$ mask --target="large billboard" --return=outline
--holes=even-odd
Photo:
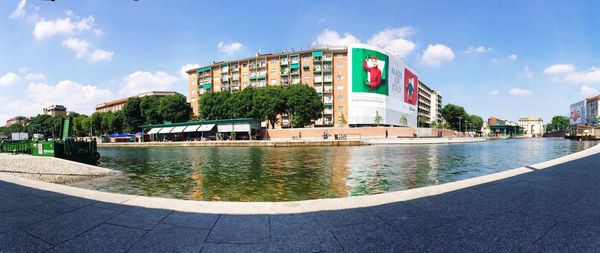
[[[348,76],[350,76],[348,94],[348,124],[376,124],[375,115],[379,115],[380,120],[379,124],[388,125],[403,125],[416,127],[417,121],[418,76],[399,59],[366,45],[360,44],[353,44],[348,47]]]
[[[570,105],[570,117],[569,115],[571,125],[580,125],[585,124],[586,117],[585,112],[585,100],[580,102]]]

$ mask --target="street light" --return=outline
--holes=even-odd
[[[459,135],[462,131],[461,124],[462,120],[462,116],[457,117],[459,118]]]

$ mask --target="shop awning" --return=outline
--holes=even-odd
[[[172,133],[179,133],[183,132],[186,127],[187,126],[177,126],[176,128],[175,126],[171,132]]]
[[[166,128],[162,128],[158,133],[170,133],[173,129],[175,127],[164,127]]]
[[[198,129],[202,126],[200,125],[190,125],[192,126],[188,126],[182,131],[185,132],[197,132],[197,128]]]
[[[234,131],[237,132],[249,132],[250,130],[250,124],[235,124],[234,127]]]
[[[159,132],[162,128],[153,128],[146,134],[155,134]]]
[[[291,64],[290,67],[292,69],[298,69],[299,68],[299,64],[297,63],[293,63],[295,64]]]
[[[199,127],[197,131],[201,131],[202,132],[206,131],[210,131],[214,128],[215,124],[205,124],[207,125],[202,125],[200,128]]]

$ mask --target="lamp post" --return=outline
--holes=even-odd
[[[462,124],[462,116],[457,117],[459,118],[459,134],[462,133],[461,122]]]

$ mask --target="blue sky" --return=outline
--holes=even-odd
[[[358,41],[377,45],[401,57],[418,72],[420,79],[443,94],[444,103],[463,105],[468,112],[487,118],[493,116],[515,120],[520,117],[539,116],[548,122],[554,114],[568,115],[568,105],[600,92],[600,49],[594,45],[600,45],[600,20],[594,12],[600,8],[600,1],[371,1],[251,1],[223,3],[219,1],[149,1],[57,0],[53,2],[37,0],[0,1],[0,121],[18,115],[36,115],[43,106],[54,103],[63,104],[71,110],[83,113],[93,113],[95,104],[148,90],[174,90],[187,95],[187,83],[180,71],[195,64],[205,65],[219,59],[233,59],[253,55],[257,52],[304,47],[314,44],[337,44]]]

